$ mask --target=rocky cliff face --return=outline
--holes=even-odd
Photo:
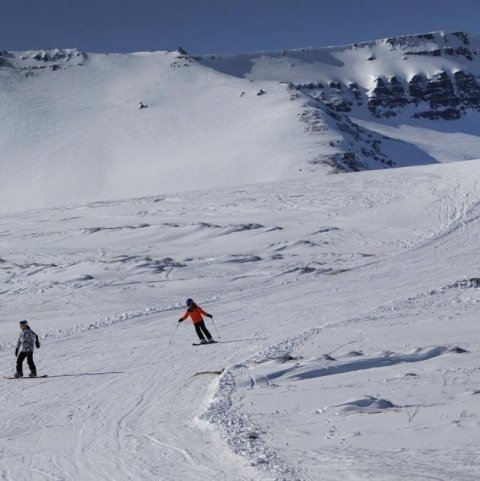
[[[298,83],[294,84],[296,89],[305,91],[338,112],[351,112],[357,107],[366,106],[374,118],[391,118],[406,110],[412,118],[455,120],[465,115],[469,109],[480,112],[480,78],[478,74],[480,59],[479,52],[472,43],[468,34],[460,32],[449,34],[430,34],[386,39],[384,42],[393,54],[401,53],[406,66],[404,74],[386,75],[376,75],[370,88],[356,83],[337,80],[326,83],[318,82]],[[424,66],[429,64],[429,57],[438,57],[446,68],[427,75]],[[385,60],[371,54],[365,61],[365,71],[381,71],[382,67],[372,65]],[[418,62],[418,57],[424,58],[424,62]],[[356,45],[357,50],[363,47]],[[416,62],[410,62],[413,57]]]
[[[420,118],[454,120],[465,114],[467,109],[472,109],[480,111],[480,83],[477,76],[462,70],[450,74],[444,71],[429,77],[421,73],[413,75],[409,80],[395,76],[388,78],[379,77],[375,81],[375,86],[371,92],[360,97],[360,103],[365,102],[373,116],[378,118],[395,116],[407,106],[411,107],[413,118]]]

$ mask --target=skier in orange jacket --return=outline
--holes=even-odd
[[[200,344],[215,343],[210,333],[206,327],[203,318],[205,316],[210,318],[214,317],[212,315],[206,312],[191,299],[190,298],[186,300],[187,310],[185,313],[178,321],[180,323],[190,317],[194,325],[195,329],[200,341]]]

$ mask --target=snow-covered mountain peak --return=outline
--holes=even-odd
[[[346,83],[355,82],[367,89],[379,75],[388,76],[401,75],[410,80],[415,73],[423,68],[425,74],[433,75],[439,71],[447,69],[452,73],[463,68],[473,69],[479,74],[478,58],[480,47],[480,36],[463,32],[434,32],[423,34],[393,37],[341,46],[293,49],[270,52],[265,51],[245,54],[209,55],[195,57],[201,62],[228,73],[253,79],[266,78],[293,82],[334,81]]]
[[[19,70],[30,70],[45,69],[56,70],[61,67],[77,65],[83,65],[88,55],[76,48],[66,49],[56,49],[51,49],[33,50],[18,52],[0,51],[0,68],[7,68]]]
[[[116,54],[84,53],[77,49],[57,49],[0,53],[0,108],[4,116],[0,138],[0,164],[7,183],[0,195],[1,210],[24,209],[33,203],[42,206],[125,197],[136,197],[174,191],[283,180],[327,173],[480,158],[480,141],[477,128],[480,103],[478,36],[462,33],[436,33],[392,38],[338,47],[313,48],[243,54],[196,56],[185,50]]]

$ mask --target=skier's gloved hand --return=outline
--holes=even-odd
[[[36,348],[38,349],[40,348],[40,344],[39,340],[36,340],[35,343]]]
[[[181,318],[177,321],[180,323],[183,322],[183,318]]]
[[[18,356],[19,349],[17,347],[15,350],[15,357],[19,357]]]
[[[207,314],[207,318],[208,316],[211,320],[213,317],[211,314]]]

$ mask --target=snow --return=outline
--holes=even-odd
[[[25,318],[44,341],[35,356],[39,374],[47,373],[49,378],[25,381],[2,380],[0,427],[0,474],[5,480],[233,480],[380,480],[384,481],[437,479],[457,481],[480,477],[478,438],[480,362],[477,321],[480,298],[477,247],[480,230],[479,163],[471,161],[231,186],[183,192],[159,192],[151,196],[38,209],[0,216],[1,343],[0,354],[1,374],[10,375],[14,368],[13,348],[18,332],[18,321]],[[187,297],[192,297],[215,317],[205,322],[219,344],[194,348],[195,334],[190,323],[177,324]]]
[[[407,120],[403,118],[385,121],[381,123],[364,118],[358,118],[352,119],[358,124],[371,130],[378,132],[391,138],[410,142],[440,162],[448,162],[468,160],[477,158],[480,147],[480,140],[478,134],[478,124],[480,117],[478,113],[471,113],[468,118],[459,120],[452,126],[444,122],[433,124],[421,120],[417,121]]]
[[[393,119],[373,122],[367,107],[353,106],[352,116],[362,127],[352,124],[345,115],[337,121],[324,106],[307,94],[291,88],[289,84],[341,82],[347,86],[356,81],[360,93],[369,93],[378,77],[387,78],[397,74],[403,82],[420,73],[431,76],[443,71],[452,74],[461,70],[476,75],[480,72],[477,52],[480,44],[479,36],[438,32],[430,35],[381,40],[340,47],[314,48],[232,55],[191,56],[177,52],[146,52],[127,54],[84,53],[74,48],[20,52],[0,52],[0,109],[4,113],[0,135],[0,168],[5,181],[0,192],[0,212],[6,213],[28,209],[94,202],[230,186],[321,177],[338,167],[368,169],[399,167],[478,158],[478,115],[468,108],[462,121],[417,121],[405,115],[405,124],[397,125]],[[449,49],[466,49],[475,57],[471,60],[461,54],[419,55],[448,45]],[[332,160],[346,152],[359,157],[354,167]],[[389,157],[379,159],[372,149],[375,145]],[[450,141],[441,141],[444,134]]]
[[[4,70],[0,78],[0,107],[7,121],[0,134],[0,146],[2,175],[9,180],[0,193],[1,212],[29,209],[34,198],[37,207],[151,195],[161,192],[172,192],[287,179],[293,175],[299,176],[299,165],[314,157],[311,151],[318,150],[315,138],[307,134],[297,116],[302,112],[304,100],[292,101],[286,85],[270,82],[251,82],[224,75],[172,52],[116,55],[90,54],[83,64],[58,69],[34,71]],[[327,144],[335,135],[326,133],[320,143]],[[256,96],[262,88],[267,95]],[[142,101],[148,108],[138,109]]]
[[[254,80],[273,80],[298,83],[339,81],[354,82],[368,90],[373,86],[374,79],[378,77],[406,76],[409,81],[416,72],[431,76],[443,70],[454,72],[463,69],[471,69],[478,74],[478,62],[473,63],[464,57],[427,56],[427,61],[425,55],[412,55],[412,52],[424,51],[428,52],[448,45],[454,49],[467,46],[453,33],[433,32],[432,39],[422,38],[414,35],[406,37],[400,42],[396,39],[386,39],[350,45],[318,48],[308,48],[270,52],[259,52],[247,54],[239,54],[204,56],[200,57],[202,63],[225,73]],[[480,35],[465,34],[469,40],[468,48],[477,53],[480,42]],[[367,64],[364,62],[371,59]]]
[[[39,373],[48,378],[0,381],[0,478],[8,481],[187,480],[209,481],[468,480],[480,478],[479,448],[480,344],[477,327],[480,279],[477,244],[480,234],[480,210],[478,113],[470,110],[458,121],[412,119],[408,108],[394,118],[373,118],[364,106],[337,117],[311,96],[289,87],[288,82],[355,82],[368,93],[377,77],[425,75],[462,70],[479,74],[480,64],[461,55],[421,56],[440,47],[480,49],[480,37],[440,32],[340,47],[312,48],[250,54],[194,57],[176,52],[146,52],[131,54],[85,54],[75,49],[0,53],[0,107],[5,114],[0,135],[0,167],[4,181],[0,195],[0,375],[10,377],[15,368],[13,354],[21,320],[26,318],[43,342],[35,357]],[[360,159],[363,168],[380,170],[333,175],[330,158],[351,148],[367,151],[377,141],[398,170],[367,153]],[[197,335],[189,322],[177,323],[190,296],[214,317],[205,321],[218,344],[193,347]]]

